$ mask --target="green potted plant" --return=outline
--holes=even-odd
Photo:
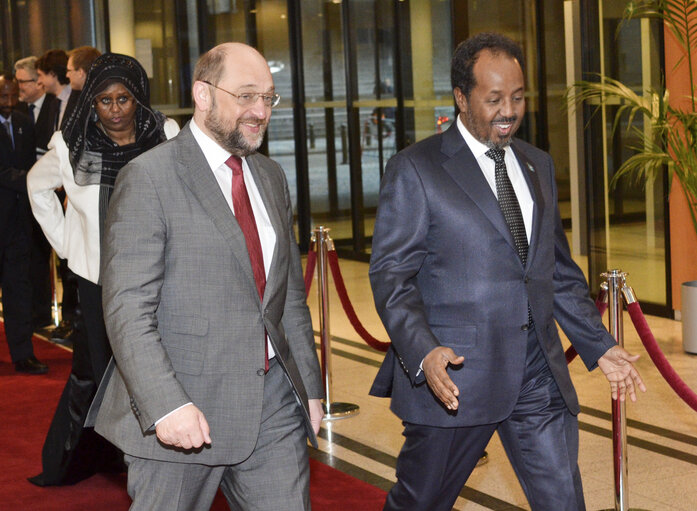
[[[686,198],[693,226],[697,233],[697,99],[695,95],[695,70],[693,66],[693,55],[697,55],[697,2],[693,0],[639,0],[628,3],[623,15],[624,19],[645,18],[657,19],[664,24],[664,29],[672,34],[684,53],[675,66],[688,66],[689,86],[690,93],[684,106],[677,107],[669,103],[669,91],[665,88],[647,90],[640,94],[619,81],[607,76],[599,75],[599,81],[579,81],[567,90],[566,97],[569,106],[585,101],[619,104],[614,120],[614,130],[618,127],[622,119],[626,116],[629,129],[639,142],[632,149],[637,152],[621,164],[610,184],[615,185],[624,175],[646,183],[666,171],[669,181],[677,179]],[[697,281],[683,283],[682,295],[683,345],[686,352],[697,353]],[[631,122],[638,116],[643,116],[650,124],[651,130],[641,129]]]

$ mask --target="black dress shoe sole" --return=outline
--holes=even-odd
[[[44,364],[34,362],[30,361],[23,361],[15,364],[15,371],[19,373],[31,375],[37,375],[46,374],[48,371],[48,367]]]
[[[22,374],[33,375],[40,375],[45,374],[48,372],[48,368],[42,369],[33,369],[29,370],[25,369],[17,369],[16,367],[15,371]]]

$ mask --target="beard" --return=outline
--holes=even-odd
[[[503,149],[510,145],[512,139],[520,126],[516,125],[518,118],[517,116],[507,117],[503,117],[495,119],[489,123],[484,124],[482,121],[475,118],[471,110],[466,110],[465,115],[467,120],[466,125],[474,137],[491,149]],[[486,131],[495,123],[510,123],[512,126],[511,132],[505,137],[494,141],[491,137],[491,131]]]
[[[214,138],[219,145],[232,154],[239,156],[247,156],[255,152],[262,144],[266,129],[268,124],[268,120],[259,120],[251,117],[238,119],[233,127],[219,114],[214,100],[209,114],[204,121],[205,127],[213,134]],[[239,128],[242,123],[259,125],[260,129],[259,133],[253,136],[252,140],[247,140]]]

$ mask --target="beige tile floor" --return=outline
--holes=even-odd
[[[662,378],[646,353],[626,313],[624,317],[625,347],[642,356],[637,365],[648,387],[648,392],[626,406],[628,443],[628,503],[631,508],[692,511],[697,508],[697,413],[680,400]],[[319,451],[312,451],[312,456],[387,490],[394,481],[394,462],[402,443],[400,421],[389,411],[389,401],[368,396],[368,390],[383,356],[367,346],[354,331],[344,313],[330,278],[330,326],[332,337],[332,402],[347,402],[359,405],[361,413],[349,418],[323,424]],[[576,360],[569,366],[584,411],[580,416],[580,464],[588,510],[615,509],[614,500],[609,386],[599,372],[588,373],[580,361]],[[496,435],[488,447],[489,462],[475,470],[455,506],[456,510],[503,509],[530,509]],[[374,308],[369,287],[367,264],[342,259],[340,265],[348,291],[359,318],[370,333],[381,340],[389,340]],[[692,389],[697,389],[697,357],[683,353],[680,322],[650,316],[649,323],[658,343],[672,365]],[[316,275],[308,301],[312,312],[315,330],[319,328],[317,298],[317,279]]]

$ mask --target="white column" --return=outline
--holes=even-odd
[[[120,53],[135,57],[135,33],[134,8],[132,0],[108,0],[110,40],[110,50],[116,53]]]
[[[433,66],[433,49],[431,0],[411,0],[410,5],[410,18],[412,22],[411,43],[413,92],[414,101],[415,141],[425,138],[435,133],[435,124],[434,107],[427,102],[434,99]],[[414,28],[418,23],[418,29]]]
[[[588,255],[586,210],[587,200],[585,178],[585,164],[583,138],[583,116],[582,107],[580,103],[568,109],[569,164],[570,174],[570,193],[572,229],[572,239],[571,248],[574,255]],[[575,0],[565,0],[564,5],[565,35],[566,69],[567,87],[582,79],[580,48],[581,47],[579,2]]]

